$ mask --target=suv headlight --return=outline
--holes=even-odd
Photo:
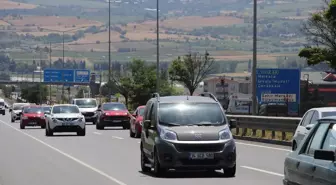
[[[85,119],[82,117],[81,117],[77,120],[80,122],[81,122]]]
[[[52,120],[55,124],[57,121],[57,119],[53,118],[52,119]]]
[[[219,132],[219,140],[231,140],[233,137],[231,132],[229,128],[230,127],[226,127],[225,129]]]
[[[177,139],[177,134],[175,132],[161,128],[160,131],[160,136],[163,140],[172,141],[176,141]]]

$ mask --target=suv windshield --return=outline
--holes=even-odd
[[[322,117],[336,116],[336,111],[331,111],[333,112],[322,112]]]
[[[118,103],[107,103],[102,105],[102,110],[108,111],[119,110],[127,110],[126,106],[124,104]]]
[[[25,107],[24,109],[24,113],[42,113],[42,108],[40,107]]]
[[[71,113],[80,113],[79,108],[78,110],[77,106],[55,106],[54,108],[53,106],[52,113],[55,114]]]
[[[42,107],[42,108],[44,112],[49,111],[51,111],[51,107],[49,106],[45,106],[47,107]]]
[[[221,125],[226,124],[226,120],[223,113],[221,107],[216,103],[184,103],[180,104],[172,103],[163,103],[159,105],[159,124],[166,125],[178,126],[191,125]]]
[[[21,110],[23,106],[24,106],[28,104],[16,104],[14,105],[13,106],[13,110]]]
[[[79,108],[93,108],[97,107],[97,101],[93,99],[85,99],[81,100],[76,100],[75,103]]]

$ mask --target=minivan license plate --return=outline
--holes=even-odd
[[[190,153],[190,159],[214,159],[214,153]]]

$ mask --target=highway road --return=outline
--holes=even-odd
[[[0,185],[91,185],[95,184],[100,185],[169,185],[173,184],[208,185],[228,184],[241,185],[281,185],[283,177],[283,161],[290,149],[286,147],[241,141],[237,141],[237,173],[235,178],[224,178],[221,173],[209,174],[198,172],[194,173],[186,172],[171,172],[164,178],[156,178],[148,174],[141,173],[140,166],[140,162],[139,139],[129,138],[128,131],[115,128],[101,131],[97,131],[93,125],[87,124],[87,135],[83,137],[70,134],[57,134],[56,136],[47,138],[43,129],[37,128],[28,128],[24,130],[19,130],[19,123],[10,123],[10,117],[8,113],[4,116],[0,116]]]

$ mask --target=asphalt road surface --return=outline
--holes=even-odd
[[[140,167],[140,162],[139,139],[130,138],[127,130],[123,130],[118,128],[114,128],[107,130],[97,131],[90,122],[87,126],[87,132],[85,137],[77,136],[73,134],[56,134],[56,136],[47,138],[43,129],[37,128],[27,128],[24,130],[19,130],[19,123],[10,123],[10,117],[8,113],[4,116],[0,115],[0,185],[111,185],[169,185],[173,184],[208,185],[228,184],[237,185],[281,185],[283,177],[283,164],[285,156],[290,152],[290,148],[286,147],[241,141],[237,141],[237,170],[236,177],[232,178],[225,178],[220,172],[213,174],[207,174],[200,172],[183,172],[179,173],[175,172],[171,172],[164,178],[156,178],[148,174],[142,174]]]

